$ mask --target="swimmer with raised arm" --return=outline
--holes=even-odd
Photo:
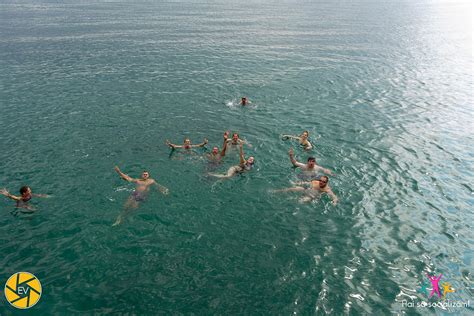
[[[243,143],[240,143],[240,164],[229,168],[226,174],[219,174],[209,173],[209,175],[219,178],[230,178],[238,174],[240,174],[249,171],[253,168],[254,164],[254,158],[255,157],[251,156],[247,159],[246,160],[244,155],[243,148]]]
[[[207,138],[204,139],[203,143],[198,144],[196,145],[192,145],[190,140],[189,138],[185,138],[183,144],[184,145],[179,145],[173,144],[167,140],[166,141],[166,145],[173,149],[180,149],[178,148],[189,149],[199,147],[204,147],[208,142]]]
[[[305,150],[311,150],[313,147],[311,143],[310,143],[308,139],[309,137],[309,133],[308,131],[304,131],[300,136],[286,135],[282,135],[282,139],[285,140],[291,139],[296,140],[298,140],[300,144],[304,149]]]
[[[317,176],[320,171],[332,176],[334,175],[331,170],[322,167],[316,164],[316,161],[314,157],[309,157],[307,160],[307,164],[303,164],[303,163],[297,161],[294,157],[294,152],[292,146],[289,151],[289,154],[290,160],[294,167],[296,167],[301,169],[304,176],[309,177],[313,176]]]
[[[118,225],[122,223],[123,219],[130,211],[139,207],[139,203],[145,201],[148,195],[150,186],[154,185],[165,195],[169,194],[169,190],[165,187],[157,183],[154,179],[150,178],[149,171],[143,171],[140,179],[131,178],[131,177],[121,171],[117,165],[114,168],[120,177],[126,181],[135,183],[136,187],[134,191],[128,199],[124,205],[124,209],[123,213],[118,216],[116,220],[112,226]]]
[[[228,132],[224,133],[224,140],[222,149],[219,153],[219,149],[216,145],[212,150],[210,154],[209,152],[207,155],[209,162],[216,163],[221,162],[222,158],[226,155],[225,154],[227,148]]]
[[[51,196],[44,194],[33,194],[31,188],[28,186],[22,186],[19,191],[20,192],[20,196],[16,196],[9,193],[9,192],[6,188],[0,189],[0,194],[5,196],[15,201],[16,201],[16,207],[18,208],[22,208],[26,209],[30,211],[34,211],[36,209],[29,204],[30,200],[34,197],[48,198]]]
[[[331,188],[328,184],[329,178],[326,176],[321,176],[318,180],[314,180],[307,182],[295,182],[296,186],[289,188],[278,190],[272,192],[303,192],[307,194],[299,200],[302,202],[309,202],[317,198],[322,194],[325,193],[331,197],[333,205],[337,205],[338,200],[337,196],[333,192]],[[307,185],[306,189],[303,185]]]

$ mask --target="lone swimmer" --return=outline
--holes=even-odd
[[[15,201],[16,201],[16,207],[18,208],[22,208],[26,209],[30,211],[34,211],[36,209],[29,204],[30,200],[34,197],[49,198],[50,196],[46,194],[33,194],[31,188],[28,186],[22,186],[19,191],[20,192],[20,196],[16,196],[9,193],[9,192],[6,188],[0,189],[0,194],[5,196]]]
[[[112,226],[118,225],[122,223],[123,219],[130,211],[139,207],[139,203],[145,201],[148,195],[150,186],[156,185],[160,192],[166,195],[169,193],[169,190],[165,187],[157,183],[154,179],[150,178],[150,175],[148,171],[143,171],[140,179],[136,179],[132,178],[126,174],[121,171],[117,165],[114,168],[121,178],[129,182],[132,182],[136,184],[136,188],[127,201],[124,205],[124,212],[118,216],[116,220]]]

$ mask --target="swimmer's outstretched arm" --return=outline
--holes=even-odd
[[[329,175],[334,176],[336,175],[330,170],[325,168],[324,168],[320,166],[318,166],[321,171]]]
[[[225,156],[225,153],[227,149],[227,143],[225,135],[224,138],[223,147],[220,153],[220,156],[223,157]]]
[[[42,194],[32,194],[33,197],[48,198],[52,197],[50,196],[52,195]]]
[[[157,187],[160,192],[165,195],[168,195],[169,193],[169,189],[164,186],[160,184],[155,181],[154,182],[154,183]]]
[[[246,163],[246,161],[244,155],[243,147],[243,143],[240,143],[239,147],[240,149],[240,164],[242,165]]]
[[[136,182],[139,180],[137,179],[131,178],[131,177],[126,174],[125,174],[120,170],[118,166],[115,166],[114,168],[117,173],[118,173],[121,178],[129,182]]]
[[[173,149],[180,148],[181,148],[184,146],[173,144],[170,142],[168,141],[170,140],[166,140],[165,144],[166,142],[166,146],[167,145]]]
[[[190,147],[204,147],[208,142],[207,138],[206,137],[203,141],[203,143],[195,145],[191,145]]]
[[[6,188],[4,188],[0,190],[0,194],[5,196],[11,199],[16,201],[20,201],[21,199],[22,198],[11,194],[10,194]]]
[[[337,204],[338,200],[337,196],[335,195],[331,189],[328,189],[330,190],[326,193],[331,197],[332,201],[332,204],[335,205]]]
[[[249,147],[253,147],[251,143],[250,143],[246,140],[240,139],[239,137],[239,143],[245,144]]]
[[[301,167],[301,166],[305,164],[303,164],[295,160],[297,159],[294,158],[294,154],[293,147],[290,147],[289,154],[290,160],[293,165],[293,166],[297,167]]]
[[[291,181],[291,183],[298,186],[312,184],[312,182],[310,181],[299,181],[295,182]]]
[[[288,139],[292,139],[299,140],[301,139],[300,136],[286,135],[282,135],[282,138]]]
[[[238,140],[237,138],[237,143],[239,144],[243,143],[241,144],[245,144],[250,147],[253,147],[252,144],[245,140],[239,138]],[[233,141],[233,139],[227,139],[227,138],[224,140],[228,143],[232,143]]]

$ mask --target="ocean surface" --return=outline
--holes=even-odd
[[[9,305],[2,292],[5,281],[20,270],[35,274],[43,285],[40,302],[22,315],[90,314],[303,315],[363,315],[432,314],[473,315],[474,140],[472,2],[421,0],[409,1],[127,1],[0,1],[0,188],[7,187],[14,195],[23,184],[31,185],[33,192],[53,195],[48,199],[33,198],[32,204],[38,209],[34,214],[17,213],[11,200],[0,198],[0,315],[13,315],[20,311]],[[297,193],[272,193],[274,189],[288,188],[298,176],[287,155],[291,145],[299,162],[315,155],[318,164],[335,171],[329,182],[340,201],[334,207],[327,196],[304,205]],[[222,144],[222,133],[227,130],[236,131],[253,146],[244,146],[245,154],[255,156],[256,166],[251,172],[222,182],[207,176],[208,171],[223,173],[238,162],[238,151],[229,151],[220,167],[209,166],[203,154]],[[134,187],[115,174],[114,165],[136,178],[146,169],[156,181],[170,189],[168,197],[156,191],[118,226],[111,227]],[[428,275],[440,275],[456,292],[446,294],[451,302],[471,302],[469,307],[410,307],[402,302],[442,302],[444,298],[429,297]],[[192,153],[169,152],[165,139],[179,144],[188,136],[196,144],[208,137],[209,145]],[[307,129],[315,148],[307,154],[295,142],[281,140],[281,134],[298,134]],[[247,96],[253,104],[244,108],[237,106],[241,96]]]

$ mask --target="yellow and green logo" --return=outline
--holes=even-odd
[[[42,290],[41,284],[39,280],[32,274],[27,272],[18,272],[11,276],[6,283],[5,288],[5,295],[8,302],[13,306],[20,309],[27,309],[33,307],[39,300],[41,296]]]

